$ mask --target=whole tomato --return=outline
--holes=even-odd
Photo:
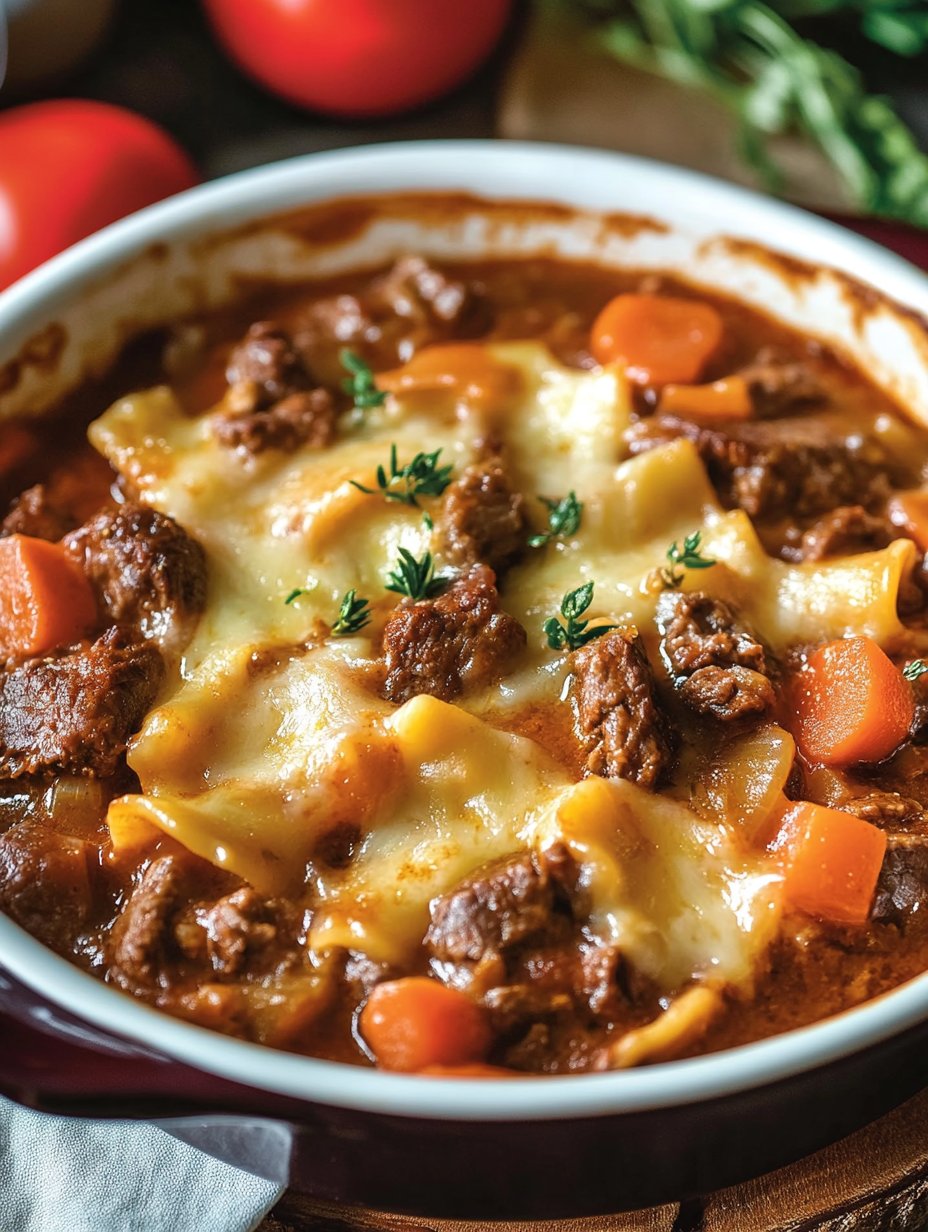
[[[379,116],[404,111],[440,96],[469,76],[494,47],[507,22],[513,0],[204,0],[206,10],[222,43],[243,69],[276,93],[298,105],[347,117]]]
[[[0,112],[0,290],[71,244],[127,214],[193,185],[199,177],[187,156],[163,131],[142,117],[110,105],[84,100],[60,100],[35,103]]]

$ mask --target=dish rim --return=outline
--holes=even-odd
[[[463,191],[488,199],[555,202],[577,210],[620,210],[719,234],[718,218],[725,218],[725,233],[756,242],[768,250],[827,266],[879,288],[880,294],[928,316],[928,278],[909,263],[868,240],[805,211],[697,173],[635,157],[579,147],[512,142],[451,140],[393,143],[306,155],[247,171],[195,188],[114,224],[51,260],[0,294],[0,336],[28,334],[51,319],[58,299],[72,300],[86,286],[142,254],[150,244],[199,238],[322,201],[377,193]],[[778,1036],[704,1056],[616,1073],[481,1081],[396,1075],[274,1050],[178,1020],[94,979],[0,915],[0,963],[24,984],[89,1022],[201,1070],[251,1087],[322,1104],[394,1115],[461,1121],[538,1121],[614,1115],[699,1103],[774,1083],[879,1044],[928,1019],[928,973],[840,1015]],[[664,214],[656,206],[661,201],[672,203]],[[608,190],[620,198],[606,204]]]

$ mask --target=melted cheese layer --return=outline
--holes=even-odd
[[[154,827],[170,833],[191,850],[269,892],[299,892],[306,882],[314,912],[310,942],[320,952],[346,947],[397,963],[414,953],[428,924],[428,902],[489,860],[531,847],[564,841],[581,862],[591,901],[590,933],[616,946],[668,991],[701,974],[745,985],[775,930],[780,910],[779,878],[733,827],[707,821],[682,804],[621,782],[575,781],[536,744],[495,726],[509,710],[558,699],[565,686],[567,663],[548,648],[541,627],[568,589],[595,580],[594,616],[636,625],[653,642],[654,589],[646,581],[671,542],[700,529],[706,555],[716,558],[711,591],[730,600],[774,648],[862,632],[889,644],[899,633],[895,594],[914,550],[907,542],[849,560],[794,566],[766,557],[746,515],[722,510],[692,444],[681,441],[628,460],[622,442],[631,407],[620,371],[567,371],[535,343],[486,347],[486,363],[506,369],[504,406],[441,389],[399,391],[325,451],[269,452],[247,462],[216,443],[208,419],[188,418],[166,388],[121,400],[91,427],[92,440],[146,502],[175,518],[203,543],[211,567],[207,608],[193,640],[129,751],[143,793],[113,802],[108,818],[116,845],[130,845]],[[401,546],[419,556],[431,543],[420,510],[361,492],[395,443],[401,464],[422,448],[438,449],[458,473],[474,457],[475,441],[491,432],[503,438],[515,484],[527,493],[558,497],[573,487],[585,502],[581,532],[528,555],[506,578],[503,606],[528,629],[528,648],[509,678],[456,706],[421,696],[395,709],[364,684],[373,656],[371,638],[395,602],[383,584]],[[371,600],[374,622],[357,638],[324,640],[320,622],[332,623],[341,596],[352,587]],[[340,825],[358,834],[348,868],[331,869],[315,857],[320,844]],[[295,586],[304,593],[290,605],[283,600]]]

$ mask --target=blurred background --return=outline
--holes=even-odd
[[[928,243],[916,229],[928,227],[928,0],[0,0],[0,48],[8,44],[0,104],[0,288],[67,244],[121,215],[200,180],[310,151],[395,139],[489,137],[553,140],[617,148],[695,167],[841,216],[928,265]]]

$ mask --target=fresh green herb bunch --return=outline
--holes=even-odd
[[[717,561],[702,556],[700,550],[701,532],[696,532],[684,538],[682,549],[675,540],[668,549],[666,555],[669,564],[659,570],[661,580],[666,588],[677,589],[685,578],[682,569],[705,569],[715,565]]]
[[[368,599],[358,598],[356,589],[352,588],[342,598],[338,614],[331,631],[333,636],[351,636],[361,631],[371,620]]]
[[[839,40],[854,28],[866,40],[899,57],[914,58],[928,52],[928,7],[923,0],[546,0],[550,6],[584,12],[596,21],[596,41],[608,52],[624,62],[709,93],[733,111],[739,123],[742,154],[770,191],[783,192],[786,177],[775,157],[771,141],[778,136],[799,132],[812,139],[829,159],[861,210],[928,227],[928,157],[919,149],[914,136],[887,99],[868,93],[860,71],[830,47],[805,36],[801,22],[814,22],[815,36]]]
[[[386,499],[417,507],[421,496],[440,496],[450,484],[453,464],[438,466],[438,460],[442,450],[438,449],[430,453],[419,452],[404,467],[399,467],[396,444],[391,444],[389,473],[382,465],[378,466],[376,474],[378,489]],[[352,479],[351,484],[366,494],[375,494],[375,489],[368,488]]]
[[[588,628],[589,621],[580,619],[591,606],[595,584],[591,581],[564,595],[560,607],[560,613],[564,620],[564,625],[554,616],[545,620],[543,628],[549,647],[556,650],[566,648],[572,651],[577,649],[617,627],[611,624]]]
[[[385,585],[387,590],[418,600],[430,598],[441,592],[447,584],[447,578],[434,575],[434,563],[431,553],[427,552],[418,560],[405,548],[399,547],[399,560],[395,568],[388,575],[388,580]]]
[[[557,536],[568,536],[576,534],[579,529],[582,516],[583,504],[578,500],[575,492],[571,490],[566,497],[554,501],[543,496],[539,497],[548,509],[548,530],[542,534],[534,535],[527,541],[530,547],[541,547]]]
[[[916,659],[905,666],[902,673],[906,680],[913,682],[917,681],[920,677],[928,672],[928,667],[922,659]]]
[[[372,368],[356,353],[346,348],[339,352],[339,361],[349,374],[342,382],[342,388],[353,398],[355,409],[362,411],[381,406],[386,401],[387,393],[378,389]]]

